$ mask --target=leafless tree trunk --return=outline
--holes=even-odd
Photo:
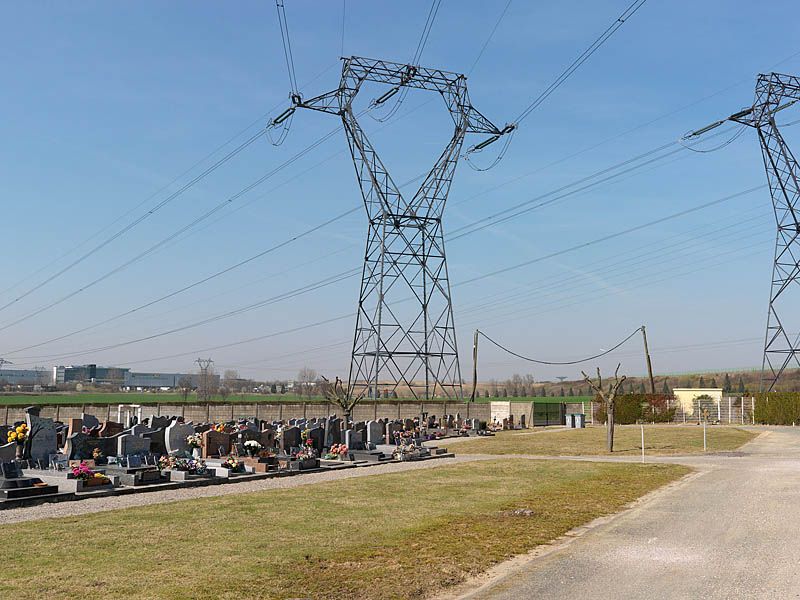
[[[350,429],[350,418],[354,408],[363,398],[363,393],[358,396],[351,396],[348,391],[344,388],[342,380],[336,376],[334,384],[322,375],[323,385],[323,394],[326,399],[340,407],[343,411],[346,429]]]
[[[581,371],[584,379],[600,398],[606,409],[607,419],[607,450],[609,453],[613,452],[615,421],[615,398],[619,390],[626,379],[624,375],[620,378],[618,374],[620,367],[619,363],[614,373],[615,382],[610,386],[608,391],[604,391],[600,367],[597,368],[597,375],[598,381],[596,385],[585,372]]]

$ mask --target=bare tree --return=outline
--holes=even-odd
[[[181,377],[178,383],[179,390],[184,402],[188,399],[189,394],[192,389],[192,381],[191,377],[185,376]]]
[[[218,390],[219,395],[220,395],[223,402],[227,400],[231,393],[229,388],[225,386],[220,386]]]
[[[317,372],[313,369],[306,367],[300,370],[297,376],[297,380],[300,386],[298,393],[300,395],[304,395],[310,398],[311,396],[317,380]]]
[[[223,374],[223,380],[226,386],[231,387],[232,383],[235,383],[239,378],[239,372],[234,369],[226,369]]]
[[[345,428],[350,429],[350,418],[355,407],[364,397],[364,392],[357,396],[352,396],[347,389],[345,389],[343,383],[339,377],[336,377],[333,385],[326,377],[320,376],[323,381],[322,390],[324,397],[341,408],[344,414]]]
[[[614,374],[615,382],[610,386],[608,391],[604,391],[600,367],[597,368],[597,384],[594,383],[585,372],[581,371],[584,379],[600,398],[605,407],[607,416],[607,451],[613,453],[615,419],[614,415],[615,405],[615,399],[619,390],[626,379],[624,375],[620,378],[618,374],[621,365],[619,363]]]

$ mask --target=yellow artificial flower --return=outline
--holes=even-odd
[[[14,431],[10,431],[8,434],[8,437],[9,441],[12,441],[16,439],[17,435],[18,434]]]

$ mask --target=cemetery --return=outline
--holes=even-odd
[[[292,418],[285,421],[248,418],[219,422],[186,423],[183,416],[149,415],[121,406],[117,414],[120,421],[102,420],[87,412],[63,422],[41,416],[39,407],[25,408],[25,421],[5,425],[6,444],[0,446],[1,480],[0,509],[40,503],[78,500],[82,498],[126,494],[184,487],[215,485],[328,470],[332,471],[367,467],[386,463],[451,458],[453,454],[435,444],[448,438],[493,435],[491,429],[508,428],[508,424],[488,424],[477,419],[463,418],[458,414],[437,416],[423,413],[414,418],[347,421],[332,414],[326,417]]]

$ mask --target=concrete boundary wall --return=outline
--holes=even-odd
[[[326,417],[334,413],[343,417],[341,408],[331,403],[232,403],[228,404],[164,404],[142,405],[142,418],[153,414],[160,416],[181,416],[188,422],[219,422],[245,418],[255,418],[269,421],[296,418]],[[449,402],[433,402],[425,403],[400,401],[396,402],[364,402],[355,407],[352,418],[356,421],[415,418],[425,411],[430,415],[460,414],[461,418],[475,418],[486,421],[490,421],[490,403]],[[41,416],[64,422],[71,418],[79,418],[82,413],[92,414],[102,421],[117,419],[117,404],[97,405],[86,404],[64,405],[40,405],[32,404],[41,407]],[[0,420],[7,425],[25,420],[24,405],[0,407]]]

